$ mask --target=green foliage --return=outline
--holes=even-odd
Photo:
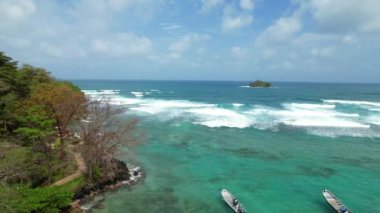
[[[42,68],[38,68],[28,65],[23,65],[19,70],[20,76],[20,80],[22,80],[32,87],[39,84],[44,83],[50,83],[54,81],[53,77],[51,76],[49,72]]]
[[[10,92],[2,96],[0,96],[0,116],[1,114],[0,121],[0,128],[3,129],[4,132],[7,132],[10,126],[14,126],[16,123],[16,121],[14,111],[18,104],[17,99],[17,97],[15,93]]]
[[[17,68],[17,62],[11,58],[7,56],[2,52],[0,52],[0,120],[0,125],[3,130],[11,131],[17,128],[18,124],[15,117],[15,112],[20,104],[25,98],[29,97],[34,87],[42,83],[49,83],[54,80],[47,71],[43,69],[34,67],[27,65],[22,66],[21,68]]]
[[[43,107],[39,105],[32,105],[31,107],[27,106],[17,117],[18,123],[19,121],[20,127],[14,131],[25,139],[35,141],[35,139],[40,140],[53,134],[54,132],[54,125],[55,121],[53,119],[49,118],[47,113],[45,112]]]
[[[58,148],[60,146],[61,142],[60,143],[60,138],[56,138],[52,144],[53,149],[54,148]]]
[[[13,59],[7,56],[2,52],[0,52],[0,92],[0,96],[6,95],[8,93],[13,89],[14,89],[15,83],[15,79],[17,79],[17,62],[13,61]]]
[[[31,188],[26,185],[22,185],[10,186],[2,185],[0,188],[0,198],[2,198],[0,202],[0,206],[6,206],[5,210],[9,210],[9,212],[23,212],[27,213],[32,212],[58,212],[62,209],[70,205],[71,199],[73,197],[73,193],[66,190],[66,189],[55,187],[35,188]]]
[[[92,176],[93,180],[97,180],[101,178],[103,175],[102,168],[101,170],[100,166],[96,165],[93,165],[92,168]]]
[[[18,67],[16,61],[0,52],[0,135],[3,141],[10,141],[11,143],[0,142],[0,182],[7,185],[0,185],[0,212],[58,212],[60,208],[67,206],[71,200],[73,189],[84,182],[84,178],[76,180],[64,187],[41,188],[36,186],[47,185],[62,177],[72,173],[76,168],[75,161],[69,158],[64,159],[59,157],[64,150],[64,138],[69,132],[71,121],[79,119],[86,109],[85,105],[86,99],[80,88],[69,82],[56,81],[46,70],[28,65]],[[52,148],[54,140],[61,150]],[[56,140],[57,134],[62,138]],[[10,144],[4,150],[5,144]]]
[[[0,181],[10,183],[26,183],[34,185],[40,184],[42,182],[47,178],[47,169],[45,165],[41,165],[44,156],[41,153],[35,152],[26,147],[16,147],[18,148],[13,148],[4,153],[3,157],[0,161]]]
[[[71,192],[75,192],[78,189],[86,184],[86,180],[84,176],[81,176],[63,185],[55,187],[60,189],[62,190],[66,190]]]
[[[29,159],[28,159],[30,155],[30,151],[28,149],[23,147],[18,147],[20,148],[14,148],[4,153],[3,154],[2,158],[0,161],[0,180],[3,182],[23,181],[27,181],[27,178],[28,168],[26,167],[25,166]]]
[[[251,87],[263,87],[265,88],[270,87],[273,85],[269,82],[261,81],[262,80],[258,80],[253,82],[252,82],[248,85]]]
[[[82,92],[80,88],[71,82],[67,81],[60,81],[61,84],[64,85],[68,86],[70,88],[74,91],[78,92]]]

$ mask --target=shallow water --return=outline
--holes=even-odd
[[[340,198],[354,212],[377,212],[380,206],[380,128],[376,123],[380,121],[380,94],[380,85],[303,84],[277,83],[273,89],[253,89],[241,87],[245,82],[171,82],[77,81],[79,86],[95,96],[104,89],[121,91],[102,91],[111,97],[115,104],[124,105],[132,109],[124,116],[136,115],[141,119],[140,128],[146,134],[146,141],[139,146],[136,158],[132,159],[123,155],[123,159],[141,164],[147,175],[144,182],[129,189],[123,189],[106,194],[105,209],[94,209],[94,212],[232,212],[221,200],[220,189],[225,188],[232,192],[245,206],[249,212],[332,212],[322,197],[322,189],[327,188]]]

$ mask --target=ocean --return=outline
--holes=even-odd
[[[333,212],[322,196],[322,190],[327,188],[337,196],[354,212],[380,212],[380,84],[290,83],[273,83],[273,88],[248,88],[246,82],[181,81],[72,81],[93,99],[103,95],[110,98],[112,104],[129,108],[122,117],[127,119],[131,116],[138,117],[140,121],[138,129],[145,135],[144,140],[137,148],[134,155],[122,155],[121,159],[141,166],[146,174],[144,181],[134,186],[107,193],[104,208],[92,210],[96,212],[176,212],[212,212],[225,213],[232,212],[221,199],[220,192],[224,187],[233,193],[249,212]]]

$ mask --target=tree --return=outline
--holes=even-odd
[[[82,92],[74,90],[71,85],[68,85],[64,83],[51,83],[49,84],[44,84],[38,87],[32,95],[31,99],[34,103],[43,105],[50,118],[52,118],[54,121],[59,134],[60,142],[61,159],[64,159],[65,138],[69,132],[69,125],[72,121],[80,119],[85,112],[86,108],[85,106],[87,101],[85,96]]]
[[[49,116],[42,105],[29,104],[26,100],[22,105],[18,111],[17,119],[20,125],[21,126],[14,131],[22,136],[25,141],[32,141],[35,146],[36,140],[43,141],[47,137],[51,136],[54,132],[54,120],[51,118]]]
[[[27,185],[8,186],[4,184],[0,184],[0,209],[4,210],[1,212],[23,212],[27,213],[32,212],[60,212],[61,209],[66,207],[70,205],[71,200],[73,193],[57,187],[35,188],[31,188]]]
[[[249,83],[249,86],[252,87],[260,87],[265,88],[270,87],[273,85],[269,82],[261,81],[262,80],[259,80]]]
[[[29,96],[33,88],[34,87],[39,84],[52,82],[54,80],[47,71],[41,68],[36,68],[32,66],[28,65],[23,65],[19,70],[17,67],[17,62],[11,58],[7,56],[2,52],[0,52],[0,122],[2,125],[4,131],[11,131],[17,128],[17,123],[15,117],[14,111],[21,100],[22,101]]]
[[[8,128],[8,123],[12,118],[12,107],[15,103],[17,99],[17,95],[14,93],[15,89],[15,84],[16,86],[15,80],[18,79],[17,74],[17,62],[11,58],[7,56],[2,52],[0,52],[0,121],[3,131],[6,131]]]
[[[126,146],[132,147],[137,143],[136,136],[134,131],[137,124],[137,119],[118,119],[117,115],[124,111],[122,108],[118,108],[111,106],[109,100],[102,100],[100,101],[90,101],[88,105],[87,112],[88,113],[87,120],[82,121],[80,125],[82,130],[83,140],[82,151],[82,155],[85,161],[87,168],[87,176],[90,181],[96,180],[96,171],[100,170],[102,176],[112,178],[116,174],[117,170],[115,159],[121,152],[121,147]]]

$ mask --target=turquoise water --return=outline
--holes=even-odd
[[[140,129],[146,136],[145,141],[138,147],[136,157],[122,156],[125,160],[141,165],[147,174],[144,182],[130,188],[106,194],[105,209],[94,209],[95,212],[232,212],[221,200],[220,189],[225,188],[231,191],[245,206],[248,212],[333,212],[322,197],[322,189],[327,188],[340,198],[354,212],[380,212],[380,85],[330,84],[277,83],[270,89],[255,89],[243,87],[247,82],[192,82],[106,81],[73,81],[94,98],[103,93],[111,98],[113,104],[124,106],[130,109],[125,116],[136,116],[140,118]]]

